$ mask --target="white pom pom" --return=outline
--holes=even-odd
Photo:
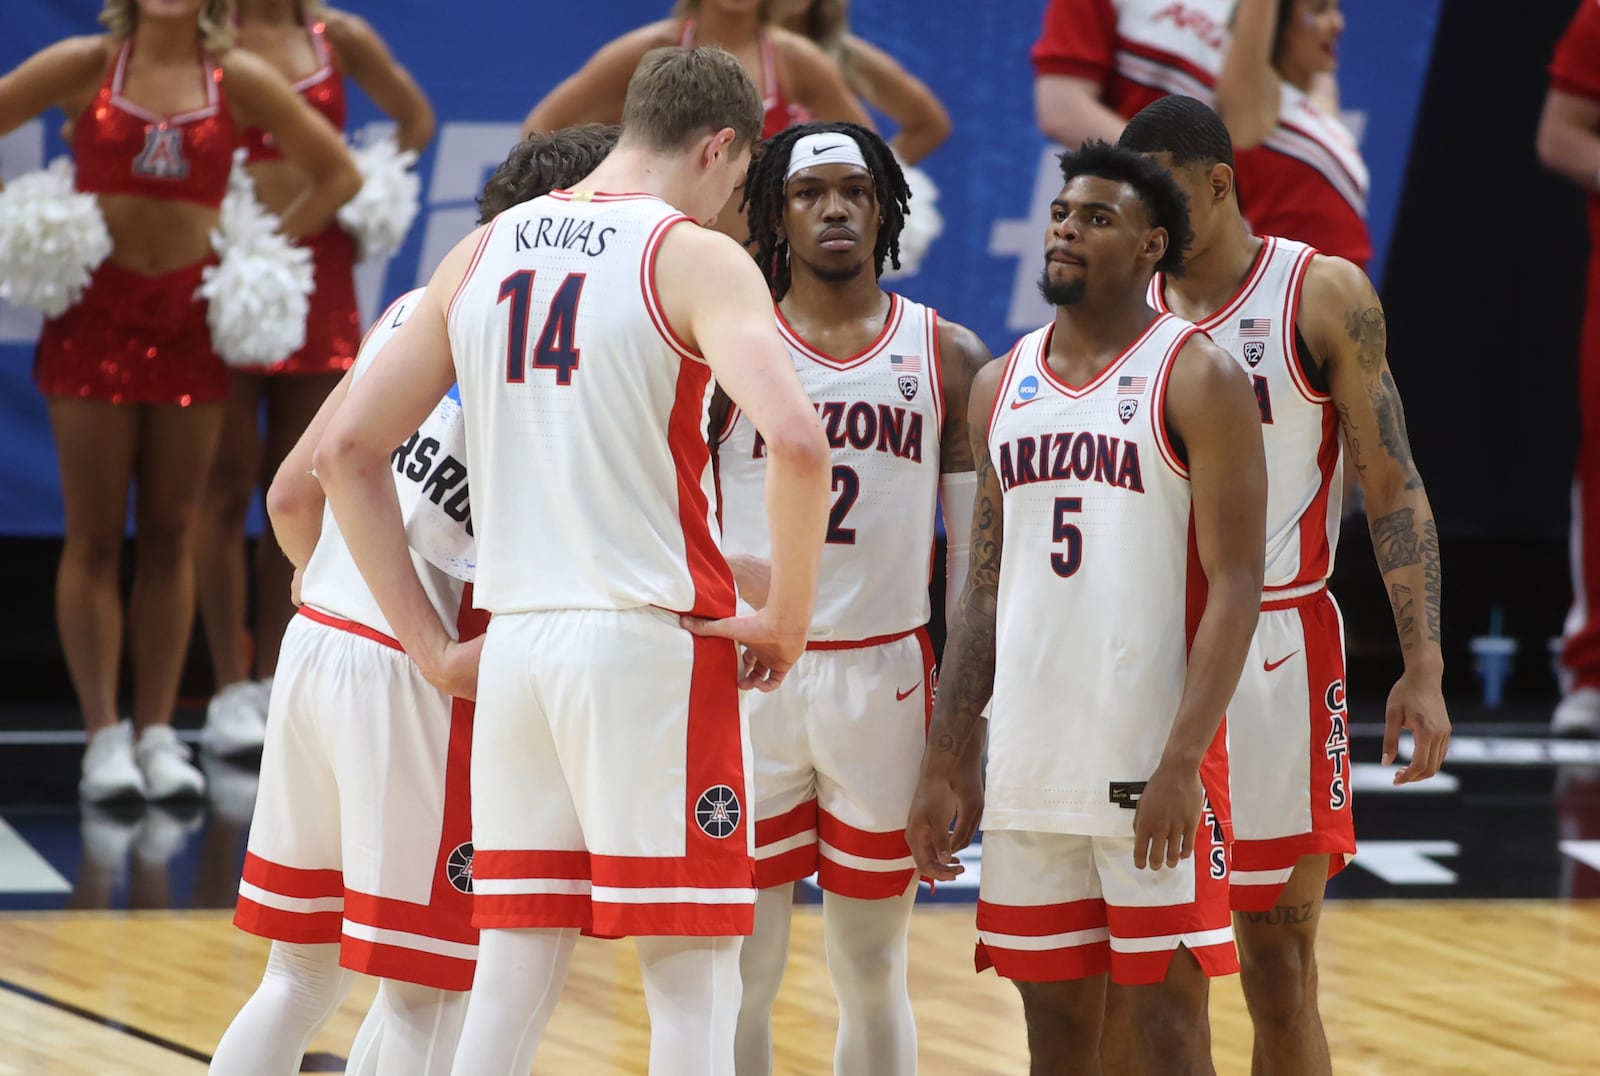
[[[915,275],[932,244],[943,232],[943,219],[936,205],[939,197],[938,188],[926,172],[912,166],[902,166],[911,196],[904,226],[899,238],[899,259],[902,267],[898,270],[888,267],[882,276],[886,279],[901,278]]]
[[[362,261],[389,257],[401,246],[418,212],[421,181],[410,169],[418,157],[413,150],[400,151],[392,138],[381,138],[353,153],[363,178],[363,185],[355,197],[339,208],[337,215],[338,223],[357,240]]]
[[[94,195],[75,191],[73,163],[63,157],[52,161],[48,168],[18,177],[0,191],[0,299],[43,311],[49,317],[57,317],[80,299],[93,273],[111,252],[112,242],[103,216]]]
[[[219,230],[212,233],[211,242],[221,257],[218,264],[206,267],[197,296],[209,300],[208,320],[213,346],[227,364],[238,367],[270,366],[294,354],[304,345],[310,293],[313,287],[312,252],[296,245],[277,231],[278,220],[255,201],[254,186],[242,164],[242,155],[236,155],[228,192],[222,204]]]

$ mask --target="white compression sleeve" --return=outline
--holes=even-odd
[[[940,498],[947,540],[945,610],[947,634],[966,582],[970,555],[970,538],[977,487],[976,472],[943,473],[940,477]]]

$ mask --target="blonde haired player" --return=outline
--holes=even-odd
[[[351,1055],[348,1072],[389,1076],[444,1071],[453,1055],[474,966],[477,934],[470,924],[471,863],[468,768],[472,707],[429,684],[402,651],[353,563],[310,466],[311,451],[355,379],[364,376],[422,297],[421,288],[397,299],[370,329],[358,358],[283,464],[268,496],[275,535],[304,580],[300,585],[301,613],[286,631],[284,676],[275,694],[236,919],[240,928],[275,940],[261,985],[222,1038],[211,1068],[215,1073],[297,1073],[306,1044],[343,996],[351,969],[381,977],[380,991]],[[461,636],[481,633],[484,616],[470,608],[470,584],[475,560],[459,403],[447,395],[392,455],[392,480],[405,507],[414,570],[441,615],[454,617]],[[523,141],[490,180],[480,201],[484,218],[589,173],[614,144],[615,130],[591,127]]]
[[[736,690],[740,683],[773,690],[805,649],[827,512],[828,446],[777,332],[762,275],[734,241],[704,228],[733,193],[761,127],[761,98],[736,59],[718,49],[665,49],[647,55],[630,81],[618,149],[580,184],[508,211],[450,252],[374,375],[357,384],[317,448],[318,468],[356,559],[402,643],[437,684],[478,694],[473,769],[475,924],[482,928],[478,969],[454,1071],[463,1074],[526,1072],[558,998],[579,930],[636,938],[651,1026],[652,1073],[729,1074],[739,999],[738,936],[750,932],[755,894],[748,792],[749,758]],[[475,654],[456,643],[405,564],[404,528],[386,471],[390,451],[454,380],[461,387],[478,551],[476,602],[493,614],[477,678]],[[761,430],[770,450],[768,504],[774,539],[772,594],[761,612],[736,619],[732,576],[718,546],[705,421],[712,375]]]

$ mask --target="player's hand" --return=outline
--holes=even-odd
[[[771,692],[778,688],[789,671],[805,651],[806,632],[803,626],[798,632],[780,624],[767,608],[762,608],[752,615],[712,620],[685,616],[680,618],[682,625],[695,635],[732,639],[742,645],[739,688]]]
[[[1425,780],[1438,772],[1445,759],[1451,728],[1439,678],[1406,672],[1392,689],[1387,701],[1382,761],[1386,765],[1393,763],[1398,753],[1401,729],[1411,731],[1414,742],[1409,763],[1395,774],[1393,781],[1395,786]]]
[[[451,696],[466,700],[475,700],[479,664],[485,636],[480,635],[466,642],[448,641],[432,671],[425,674],[430,683]]]
[[[290,593],[292,604],[298,608],[302,603],[301,596],[301,591],[303,576],[303,568],[296,567],[293,572],[290,587]]]
[[[771,573],[771,562],[763,558],[740,554],[730,554],[726,558],[733,575],[739,596],[746,604],[755,609],[761,609],[766,603],[770,587]]]
[[[981,819],[984,802],[982,778],[982,750],[967,751],[959,760],[937,764],[925,762],[908,815],[906,839],[920,875],[936,882],[952,880],[965,871],[955,854],[968,845]]]
[[[1204,804],[1204,788],[1197,770],[1186,767],[1159,766],[1150,778],[1137,804],[1135,816],[1133,857],[1136,868],[1158,870],[1164,866],[1175,867],[1193,853]]]

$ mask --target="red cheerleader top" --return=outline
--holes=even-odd
[[[325,39],[325,22],[305,25],[318,65],[314,71],[293,84],[293,88],[314,110],[326,118],[336,131],[343,132],[347,116],[347,103],[342,77],[333,62],[332,52]],[[256,127],[249,127],[242,133],[241,142],[247,152],[247,160],[251,163],[281,158],[281,152],[274,143],[270,134]]]

